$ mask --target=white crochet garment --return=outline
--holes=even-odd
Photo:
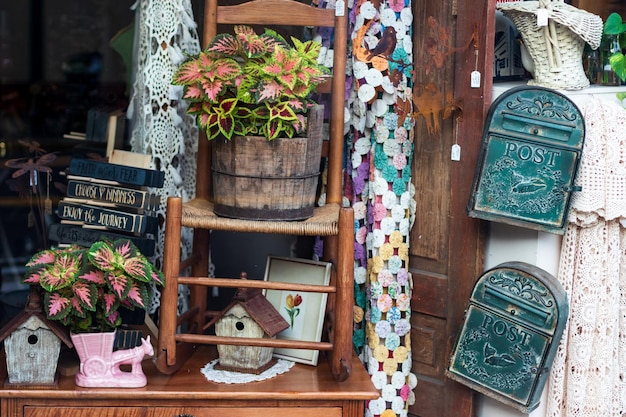
[[[582,191],[574,194],[562,246],[558,277],[567,292],[570,306],[569,319],[552,367],[548,388],[546,417],[620,417],[626,413],[626,179],[626,111],[616,103],[590,98],[579,104],[585,119],[587,131],[581,164],[576,183],[582,186]]]
[[[184,103],[180,99],[183,89],[172,85],[173,74],[178,66],[184,59],[184,52],[192,55],[199,52],[200,46],[190,0],[138,0],[132,8],[136,8],[134,68],[133,88],[128,113],[132,122],[131,145],[133,152],[152,155],[151,167],[165,172],[164,187],[150,190],[162,196],[157,214],[161,219],[165,219],[165,208],[167,196],[182,196],[184,201],[195,196],[196,160],[198,133],[193,117],[185,113]],[[156,265],[161,266],[163,254],[164,223],[159,228],[155,253]],[[183,230],[182,240],[184,257],[190,252],[192,233],[188,230]],[[158,294],[152,299],[155,304],[149,309],[150,313],[156,310],[160,298]],[[181,302],[185,303],[183,290]]]

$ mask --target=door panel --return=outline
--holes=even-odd
[[[472,390],[445,377],[445,371],[457,333],[462,324],[466,304],[473,285],[483,268],[484,223],[466,216],[466,208],[481,140],[483,123],[491,100],[491,88],[495,0],[476,1],[470,0],[414,1],[415,86],[414,94],[421,94],[420,88],[432,82],[442,100],[441,108],[450,103],[450,96],[462,105],[462,111],[445,120],[436,114],[442,124],[436,132],[423,117],[417,119],[415,130],[415,149],[413,165],[413,181],[416,188],[417,211],[416,220],[411,233],[409,262],[414,284],[412,300],[411,341],[413,360],[412,370],[418,377],[418,384],[415,390],[416,402],[409,410],[409,415],[423,417],[469,417],[474,415],[474,394]],[[452,39],[450,45],[457,48],[451,54],[450,49],[440,48],[446,54],[444,66],[426,72],[428,43],[423,40],[433,36],[432,21],[431,16],[440,28],[448,29]],[[478,68],[482,76],[482,88],[470,88],[470,74],[475,68],[475,45],[479,52]],[[451,148],[454,143],[461,145],[461,157],[459,161],[450,161]]]

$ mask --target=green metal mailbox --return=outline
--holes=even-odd
[[[585,134],[584,120],[578,107],[564,95],[548,88],[524,86],[507,91],[493,102],[487,117],[471,195],[468,205],[468,216],[501,222],[559,234],[564,233],[572,190],[576,191],[574,183],[582,151]]]
[[[485,272],[475,284],[465,314],[465,320],[455,345],[446,374],[450,378],[484,394],[527,413],[537,407],[567,319],[568,306],[566,293],[558,281],[550,274],[536,266],[521,262],[507,262]]]

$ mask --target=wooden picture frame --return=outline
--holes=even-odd
[[[328,294],[322,293],[301,292],[288,290],[268,290],[263,291],[266,298],[291,326],[277,335],[278,339],[313,341],[319,342],[321,338]],[[284,282],[321,285],[328,285],[330,281],[331,269],[331,263],[297,258],[269,256],[267,260],[264,280],[271,282]],[[319,350],[314,350],[283,348],[274,348],[274,357],[280,358],[311,365],[317,365]],[[291,303],[286,299],[291,296]]]

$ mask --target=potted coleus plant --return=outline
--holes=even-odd
[[[307,109],[316,103],[310,99],[310,95],[317,85],[326,80],[329,70],[317,62],[322,44],[311,40],[303,42],[293,37],[291,45],[281,35],[267,28],[262,34],[257,34],[250,26],[234,26],[234,34],[224,33],[215,36],[203,52],[180,65],[174,76],[174,84],[183,86],[183,97],[189,104],[187,112],[196,116],[199,127],[206,131],[209,140],[221,135],[230,140],[234,136],[261,135],[271,140],[281,136],[291,137],[304,131]]]
[[[146,381],[140,365],[145,354],[151,355],[152,348],[148,340],[144,340],[142,346],[124,351],[113,352],[115,331],[122,323],[119,308],[124,307],[132,309],[149,307],[154,291],[153,285],[163,286],[164,275],[152,265],[130,240],[123,238],[113,241],[104,240],[95,242],[88,249],[74,245],[63,248],[43,250],[34,255],[26,265],[28,270],[22,282],[39,287],[43,294],[43,309],[48,319],[58,321],[68,328],[81,362],[80,369],[76,376],[77,385],[88,387],[135,387],[145,385]],[[123,364],[133,364],[131,372],[122,372],[118,367]]]
[[[312,214],[320,163],[323,111],[311,98],[311,94],[319,84],[328,79],[329,69],[318,63],[321,44],[314,41],[301,41],[292,37],[290,43],[275,31],[268,29],[258,34],[249,26],[234,26],[234,34],[222,33],[215,36],[204,51],[181,64],[175,73],[173,83],[183,87],[182,98],[188,103],[187,112],[195,116],[199,127],[206,132],[207,140],[214,140],[212,165],[215,213],[225,216],[261,220],[306,218]],[[291,187],[299,197],[294,200],[291,196],[274,202],[268,197],[284,195]],[[259,195],[251,197],[246,193],[258,191]],[[258,183],[250,182],[251,175],[258,179]],[[291,183],[293,177],[300,178],[296,184]],[[284,180],[288,171],[292,177]],[[308,191],[303,198],[303,188]]]

